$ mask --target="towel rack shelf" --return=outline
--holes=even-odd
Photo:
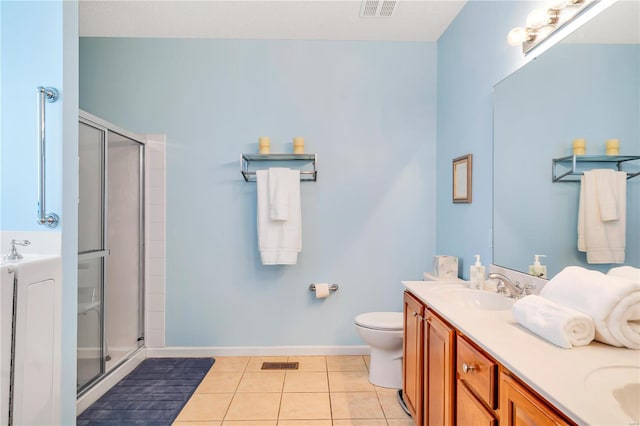
[[[240,160],[241,173],[247,183],[256,181],[256,171],[252,169],[251,164],[257,162],[278,162],[275,166],[284,166],[296,161],[301,164],[302,168],[312,166],[311,170],[300,169],[300,181],[317,181],[317,154],[246,154],[242,153]]]
[[[552,159],[552,182],[565,181],[580,181],[579,176],[583,174],[584,170],[579,170],[578,164],[585,163],[591,166],[596,163],[615,163],[618,171],[623,171],[622,164],[629,161],[640,160],[640,156],[628,155],[573,155],[565,157]],[[627,175],[627,180],[640,175],[640,171],[626,171]]]

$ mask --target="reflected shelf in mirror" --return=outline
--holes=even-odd
[[[576,182],[580,181],[580,177],[586,170],[578,170],[578,163],[615,163],[618,171],[626,171],[622,169],[622,163],[636,160],[640,160],[640,156],[624,155],[574,155],[552,159],[552,182]],[[640,175],[640,171],[627,171],[627,180]],[[568,171],[561,173],[557,172],[559,167],[571,167]]]

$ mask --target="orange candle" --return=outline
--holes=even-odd
[[[300,137],[294,137],[293,140],[293,153],[296,154],[303,154],[304,152],[304,138]]]
[[[259,137],[259,153],[262,154],[269,154],[270,152],[270,138],[265,136],[261,136],[263,137]]]
[[[606,155],[619,155],[619,140],[617,139],[610,139],[605,142],[605,151]]]

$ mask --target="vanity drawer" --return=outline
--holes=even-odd
[[[488,426],[497,426],[498,422],[492,413],[481,403],[472,394],[464,383],[458,380],[456,404],[456,424],[461,425]]]
[[[497,395],[498,392],[497,385],[498,364],[474,346],[462,336],[457,335],[457,350],[456,369],[459,380],[463,382],[472,390],[492,409],[496,409],[498,400]]]

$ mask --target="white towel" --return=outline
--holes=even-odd
[[[628,279],[578,267],[572,266],[565,268],[548,282],[540,292],[540,296],[588,315],[593,319],[596,329],[595,340],[618,347],[624,346],[634,349],[640,349],[640,283]]]
[[[578,249],[587,253],[587,262],[591,264],[614,263],[624,263],[626,242],[626,173],[608,169],[598,169],[584,172],[581,181],[578,221]]]
[[[629,266],[618,267],[612,268],[608,271],[607,275],[620,277],[628,279],[635,282],[640,282],[640,268],[637,268]]]
[[[519,323],[532,332],[558,346],[565,348],[588,345],[595,338],[595,326],[593,320],[587,315],[544,298],[540,296],[530,295],[516,301],[512,307],[512,314]]]
[[[271,220],[280,221],[287,221],[289,218],[289,211],[290,193],[292,189],[290,176],[291,174],[291,169],[287,168],[268,168],[269,178],[269,183],[268,187],[269,191],[269,214]]]
[[[275,221],[270,219],[269,192],[269,170],[257,170],[256,174],[257,188],[257,218],[258,246],[261,256],[262,264],[267,265],[293,265],[297,263],[298,253],[302,250],[301,223],[300,180],[298,170],[291,170],[289,176],[290,193],[288,219],[287,221]]]

